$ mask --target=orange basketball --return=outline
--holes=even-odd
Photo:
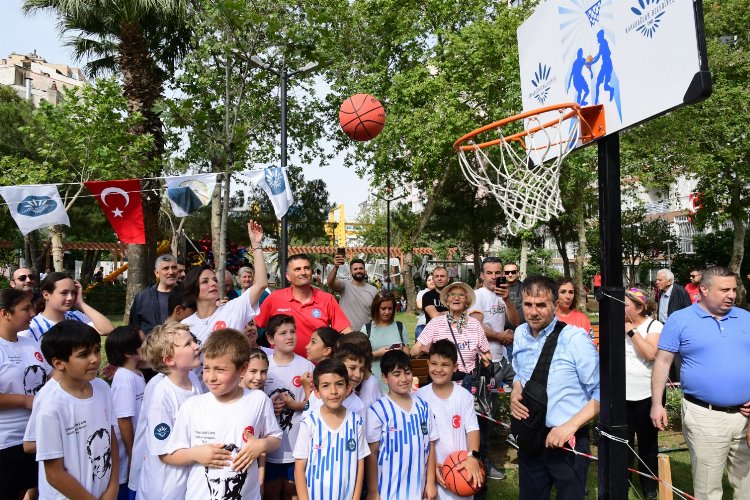
[[[355,94],[344,101],[340,108],[339,114],[340,124],[347,136],[356,141],[367,141],[376,137],[382,130],[385,124],[385,112],[381,103],[373,96],[366,94]]]
[[[451,453],[445,460],[442,467],[442,473],[443,479],[448,489],[455,494],[461,496],[471,496],[476,494],[480,491],[481,487],[475,487],[471,484],[469,474],[464,470],[456,470],[457,466],[466,459],[468,453],[464,450]],[[482,471],[483,483],[486,477],[484,466],[480,461]]]

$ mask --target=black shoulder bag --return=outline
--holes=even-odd
[[[511,432],[515,437],[518,448],[527,453],[538,453],[544,446],[549,429],[546,425],[547,401],[547,384],[551,362],[557,345],[560,332],[567,325],[559,320],[555,327],[546,340],[531,377],[524,386],[522,393],[522,404],[528,409],[529,415],[526,419],[519,420],[511,416]]]

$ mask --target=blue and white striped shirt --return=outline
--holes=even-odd
[[[418,396],[414,396],[411,410],[407,412],[386,395],[371,405],[367,418],[367,431],[366,435],[368,443],[379,442],[378,461],[378,490],[381,499],[386,500],[396,499],[407,500],[422,498],[426,482],[426,470],[431,441],[435,441],[438,437],[428,403]]]
[[[18,335],[21,336],[30,338],[40,343],[43,335],[58,322],[46,318],[42,313],[33,317],[30,323],[29,329],[19,333]],[[92,320],[85,314],[79,311],[70,310],[65,312],[64,316],[66,320],[70,320],[79,321],[91,325],[93,324]]]
[[[347,410],[344,420],[338,429],[332,429],[324,422],[319,408],[307,412],[301,422],[293,454],[294,458],[307,460],[305,474],[308,493],[311,500],[326,500],[330,499],[345,500],[352,499],[356,486],[359,461],[369,455],[370,451],[364,435],[364,419],[359,415]]]

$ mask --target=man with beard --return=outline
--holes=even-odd
[[[21,267],[14,271],[9,281],[10,288],[14,288],[22,291],[28,294],[33,303],[37,297],[34,295],[34,287],[35,277],[29,268]]]
[[[140,292],[135,298],[131,307],[129,319],[129,326],[142,330],[147,336],[155,326],[163,323],[169,316],[168,305],[170,293],[177,283],[179,273],[177,260],[172,254],[164,254],[157,257],[155,264],[155,275],[158,279],[158,283]]]
[[[363,325],[371,321],[371,307],[373,299],[377,293],[377,289],[366,281],[367,276],[364,261],[360,259],[353,259],[350,263],[350,269],[352,281],[336,279],[339,267],[345,263],[345,256],[337,253],[334,257],[334,265],[327,277],[327,283],[330,288],[340,294],[340,305],[350,322],[351,328],[355,331],[359,331]]]
[[[449,277],[447,269],[442,266],[436,266],[431,273],[433,278],[434,285],[434,289],[425,293],[422,299],[422,304],[425,315],[426,323],[428,323],[437,316],[447,314],[449,308],[442,303],[440,297],[442,291],[449,282]]]

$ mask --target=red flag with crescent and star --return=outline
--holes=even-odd
[[[127,179],[125,180],[101,181],[84,182],[85,187],[94,195],[121,242],[128,244],[146,244],[141,195],[141,185],[139,179]]]

